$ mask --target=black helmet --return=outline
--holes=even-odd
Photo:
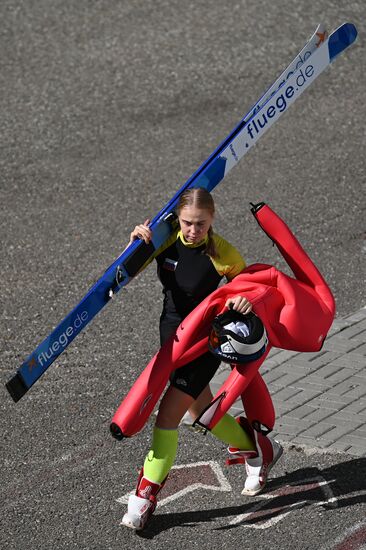
[[[216,356],[225,362],[232,363],[244,363],[256,360],[264,354],[268,343],[266,331],[262,322],[259,317],[252,312],[245,315],[231,309],[214,318],[209,338],[209,350]]]

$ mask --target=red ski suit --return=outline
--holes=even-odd
[[[242,294],[252,303],[254,312],[259,316],[266,328],[269,344],[265,354],[257,360],[250,363],[232,366],[232,371],[214,398],[211,404],[199,418],[198,423],[211,430],[241,395],[246,414],[250,423],[255,420],[272,430],[275,419],[273,405],[266,386],[258,370],[272,346],[293,351],[313,352],[320,350],[334,318],[335,304],[331,291],[320,273],[283,220],[265,204],[261,203],[252,211],[260,226],[274,242],[294,274],[295,278],[289,276],[270,265],[254,264],[247,267],[229,283],[219,288],[206,298],[184,319],[170,339],[163,345],[138,378],[114,415],[111,426],[112,434],[119,438],[132,436],[142,429],[153,410],[167,383],[171,372],[196,358],[208,350],[208,336],[213,318],[224,310],[228,298]]]

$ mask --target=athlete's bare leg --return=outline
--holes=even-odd
[[[203,410],[211,401],[213,396],[209,387],[207,385],[196,400],[194,398],[171,385],[166,392],[161,402],[156,422],[157,427],[164,429],[173,429],[177,428],[181,420],[188,410],[193,420],[195,420]]]

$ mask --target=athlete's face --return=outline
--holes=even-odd
[[[182,208],[178,217],[181,229],[184,237],[188,242],[195,243],[205,239],[213,220],[213,216],[207,209],[200,209],[192,205]]]

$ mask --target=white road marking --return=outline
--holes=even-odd
[[[288,485],[276,490],[272,493],[268,493],[261,495],[262,501],[257,504],[248,512],[239,515],[230,521],[229,525],[234,525],[243,524],[244,527],[258,529],[266,529],[274,525],[285,518],[292,510],[307,505],[313,505],[317,506],[324,505],[330,506],[334,508],[338,506],[338,500],[335,496],[329,484],[335,481],[328,482],[321,476],[317,476],[312,478],[306,479],[299,485]],[[301,493],[319,488],[327,499],[317,502],[312,502],[305,499],[288,505],[283,505],[276,507],[274,502],[274,507],[263,509],[269,505],[267,501],[292,494]],[[271,514],[279,512],[282,508],[283,512],[265,521],[261,521],[261,516],[267,516]],[[258,523],[251,523],[254,521]]]
[[[189,493],[199,489],[205,489],[215,491],[228,492],[232,490],[231,486],[227,480],[219,464],[215,461],[205,461],[193,463],[173,466],[172,470],[187,469],[203,466],[209,466],[216,477],[219,484],[218,486],[202,483],[200,482],[191,484],[171,495],[161,499],[159,499],[159,508],[175,500],[184,496]],[[132,491],[115,500],[121,504],[127,504],[129,496],[135,492]]]

